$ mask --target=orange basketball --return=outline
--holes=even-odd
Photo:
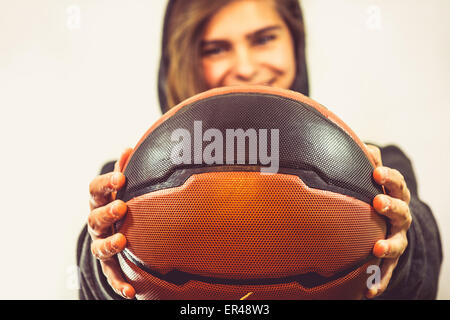
[[[150,128],[136,146],[124,169],[126,184],[116,197],[128,203],[128,212],[124,219],[115,225],[115,230],[124,234],[128,240],[126,249],[119,255],[119,262],[127,281],[135,287],[137,299],[314,299],[360,299],[367,289],[368,267],[381,261],[371,254],[375,242],[386,237],[386,222],[371,206],[373,198],[384,191],[372,179],[374,165],[364,145],[344,123],[324,107],[301,94],[292,91],[258,86],[213,89],[190,98],[170,110]]]

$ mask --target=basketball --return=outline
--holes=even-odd
[[[385,218],[376,213],[372,205],[373,198],[384,190],[372,179],[374,164],[364,144],[348,126],[324,106],[297,92],[262,86],[238,86],[217,88],[195,95],[169,110],[145,133],[134,149],[123,170],[127,184],[117,193],[117,198],[126,202],[128,209],[124,219],[115,224],[114,230],[127,236],[127,246],[117,257],[126,280],[135,288],[137,299],[361,299],[366,291],[370,266],[378,266],[381,260],[372,255],[373,246],[378,240],[386,238],[387,226]]]

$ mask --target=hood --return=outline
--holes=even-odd
[[[177,0],[169,0],[166,9],[164,18],[162,40],[160,63],[158,75],[158,93],[161,111],[164,114],[169,108],[166,97],[166,86],[168,69],[170,61],[167,50],[168,34],[168,22],[173,5]],[[297,69],[294,81],[290,89],[308,96],[309,94],[309,83],[307,73],[306,59],[302,53],[302,44],[294,37],[293,37],[296,50],[296,58],[297,62],[296,67]],[[297,0],[298,11],[301,12],[299,3]]]

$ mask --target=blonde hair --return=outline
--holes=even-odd
[[[166,101],[169,108],[194,95],[209,89],[204,79],[203,71],[201,65],[201,42],[205,26],[216,12],[229,3],[237,0],[175,0],[168,20],[167,33],[168,37],[167,42],[167,51],[169,64],[167,72],[167,80],[165,84]],[[275,5],[276,10],[285,21],[289,28],[296,44],[296,56],[298,61],[299,54],[304,60],[304,36],[302,16],[299,7],[298,0],[271,0]]]

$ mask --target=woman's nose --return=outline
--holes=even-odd
[[[245,81],[249,81],[253,79],[257,72],[256,64],[251,54],[247,48],[237,48],[235,55],[235,75],[238,80]]]

